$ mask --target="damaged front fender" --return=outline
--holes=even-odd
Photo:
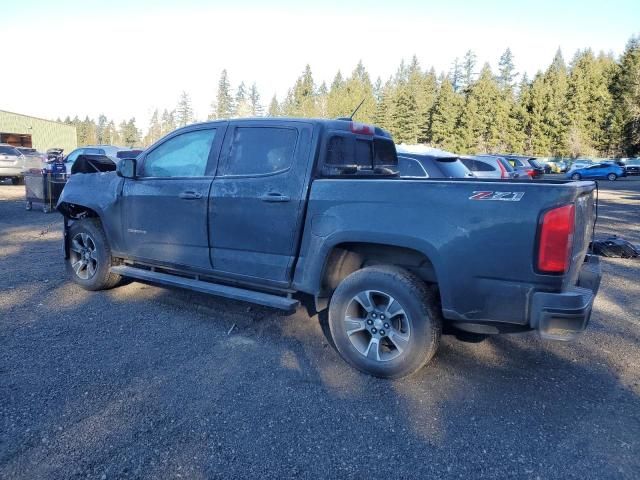
[[[121,195],[124,179],[120,177],[114,172],[105,173],[75,174],[70,177],[61,194],[56,208],[65,218],[65,254],[68,254],[66,242],[66,232],[71,222],[87,217],[98,217],[101,222],[110,245],[117,250],[121,242],[119,227],[120,210],[118,201]]]

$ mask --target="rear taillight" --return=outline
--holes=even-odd
[[[573,204],[549,210],[544,215],[540,227],[537,268],[540,272],[560,274],[567,272],[570,265],[570,256],[573,239],[575,214],[575,208]]]

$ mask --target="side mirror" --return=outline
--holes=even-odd
[[[125,178],[134,179],[136,178],[136,159],[126,158],[120,160],[117,165],[116,171],[118,176]]]

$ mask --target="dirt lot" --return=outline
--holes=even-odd
[[[640,260],[604,260],[605,275],[589,330],[571,344],[542,342],[535,334],[497,336],[476,343],[446,335],[433,362],[412,378],[395,382],[372,379],[349,369],[327,342],[320,320],[301,311],[289,316],[241,303],[132,283],[108,292],[88,293],[67,281],[61,250],[61,219],[56,213],[25,212],[21,197],[23,187],[0,186],[0,479],[58,478],[429,478],[640,478]],[[640,179],[601,184],[599,232],[616,232],[640,244]]]

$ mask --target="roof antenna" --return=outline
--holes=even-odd
[[[365,102],[366,98],[366,96],[355,109],[351,115],[350,114],[349,120],[352,121],[354,116],[363,104]]]

